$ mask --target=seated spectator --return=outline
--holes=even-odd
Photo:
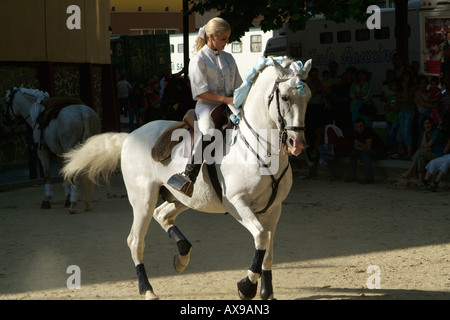
[[[429,183],[432,176],[436,177],[435,179],[429,187],[430,191],[436,192],[438,187],[439,182],[442,180],[447,173],[450,167],[450,139],[449,139],[445,148],[446,154],[442,156],[432,160],[427,164],[426,169],[425,179],[421,182],[427,187]]]
[[[444,154],[445,140],[443,135],[440,130],[435,127],[433,120],[428,116],[423,122],[424,133],[423,133],[421,145],[420,149],[416,151],[416,152],[412,158],[413,161],[409,169],[400,175],[403,179],[410,180],[417,167],[419,181],[422,181],[424,176],[426,165],[432,160],[436,158],[440,157]]]
[[[372,128],[366,126],[364,120],[358,117],[355,121],[355,130],[354,143],[349,155],[349,175],[346,181],[351,182],[357,181],[357,159],[361,157],[364,162],[364,179],[360,181],[362,184],[373,183],[374,180],[373,175],[372,160],[386,159],[386,149],[384,144],[380,137],[374,132]]]

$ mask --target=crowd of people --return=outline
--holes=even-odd
[[[372,160],[391,159],[411,161],[410,168],[399,176],[403,179],[410,180],[416,173],[419,185],[436,191],[438,184],[447,173],[450,163],[450,91],[450,65],[444,61],[441,71],[441,76],[430,78],[419,73],[419,64],[415,61],[408,66],[403,66],[401,58],[398,54],[393,54],[392,67],[386,71],[386,76],[382,84],[380,99],[384,105],[385,117],[383,118],[374,105],[372,73],[364,68],[349,67],[339,74],[339,65],[336,61],[329,62],[328,69],[319,74],[318,68],[312,68],[307,81],[312,93],[306,115],[306,136],[308,147],[306,151],[309,166],[308,179],[317,179],[319,165],[327,166],[331,180],[343,178],[348,182],[372,183],[374,179],[372,167]],[[349,157],[347,176],[342,178],[336,168],[342,157]],[[377,129],[372,127],[374,120],[386,120],[386,137],[377,134]],[[357,163],[358,158],[364,162],[364,178],[358,180]],[[446,48],[446,61],[450,61],[450,48]]]
[[[307,82],[312,94],[306,113],[306,136],[308,147],[306,151],[309,166],[308,179],[317,179],[319,165],[326,165],[329,169],[331,180],[341,179],[337,166],[343,156],[349,158],[347,177],[345,181],[352,182],[357,181],[364,184],[373,183],[374,179],[372,165],[372,160],[391,159],[407,160],[411,162],[409,169],[400,175],[402,179],[410,180],[416,173],[420,185],[436,190],[438,184],[447,173],[450,163],[450,92],[446,89],[450,88],[450,47],[445,50],[445,60],[442,65],[441,76],[430,78],[419,73],[419,63],[415,60],[408,66],[404,66],[398,53],[393,55],[391,68],[386,71],[381,90],[380,99],[384,104],[386,131],[386,137],[380,137],[372,127],[379,113],[373,102],[373,92],[372,73],[365,68],[358,69],[351,66],[339,74],[339,64],[335,61],[330,62],[327,69],[320,74],[318,69],[314,67],[310,70]],[[172,75],[171,67],[166,66],[163,76],[150,79],[146,85],[138,84],[133,87],[123,75],[117,85],[121,115],[129,118],[130,131],[150,121],[158,119],[174,119],[169,112],[180,105],[193,103],[190,90],[186,95],[189,103],[172,101],[164,103],[164,92],[172,80],[181,78],[182,71]],[[358,158],[364,162],[364,179],[358,179],[357,165]],[[435,182],[430,180],[436,176]]]
[[[120,114],[128,119],[130,132],[150,121],[162,119],[168,119],[175,120],[175,117],[173,108],[178,106],[176,104],[181,97],[175,93],[175,101],[170,101],[164,98],[164,92],[171,82],[182,81],[183,85],[183,89],[188,90],[190,85],[180,76],[184,73],[184,69],[177,73],[173,74],[170,66],[165,66],[163,70],[163,75],[154,77],[148,80],[147,84],[137,83],[133,85],[127,80],[125,73],[122,73],[120,79],[117,83],[117,88],[119,103]]]

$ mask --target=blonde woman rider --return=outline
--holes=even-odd
[[[193,187],[201,166],[202,161],[194,161],[194,153],[203,151],[202,141],[204,135],[212,135],[210,131],[214,129],[214,124],[210,119],[209,115],[212,109],[221,104],[233,105],[233,92],[242,84],[242,80],[239,74],[236,63],[232,55],[224,51],[225,46],[229,43],[229,39],[231,32],[230,26],[224,19],[216,17],[210,20],[205,26],[200,29],[194,48],[197,53],[191,60],[189,66],[189,76],[193,98],[197,101],[195,109],[197,120],[198,129],[201,134],[196,138],[192,150],[191,156],[187,164],[184,172],[173,175],[169,180],[168,184],[191,197]],[[197,156],[195,159],[202,158]]]

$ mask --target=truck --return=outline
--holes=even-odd
[[[317,67],[320,73],[327,68],[330,61],[336,61],[339,65],[339,73],[343,72],[351,65],[358,69],[365,68],[373,74],[371,81],[374,87],[374,101],[379,95],[387,70],[393,67],[392,57],[396,50],[395,27],[395,8],[380,8],[380,29],[369,29],[366,24],[350,19],[343,23],[337,23],[328,20],[322,16],[314,17],[307,22],[304,30],[293,32],[288,29],[279,31],[279,35],[268,40],[264,55],[286,55],[302,61],[312,59],[313,67]],[[445,47],[450,45],[450,1],[434,0],[412,0],[408,4],[409,44],[409,62],[416,61],[420,64],[420,73],[430,76],[439,76]],[[380,113],[384,113],[382,105],[379,101],[375,101]]]

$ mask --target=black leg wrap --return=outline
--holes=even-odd
[[[267,271],[263,270],[262,269],[261,280],[260,296],[262,300],[266,300],[270,298],[272,296],[273,299],[272,275],[272,271]]]
[[[168,232],[169,236],[175,240],[178,248],[179,253],[183,256],[188,254],[192,246],[191,244],[184,236],[179,230],[176,226],[173,226],[169,228]]]
[[[253,299],[256,295],[257,289],[257,283],[253,284],[248,277],[246,277],[237,283],[238,291],[239,295],[242,300],[249,300]]]
[[[262,264],[266,250],[255,250],[254,256],[252,260],[252,263],[249,269],[251,271],[254,273],[262,274]]]
[[[136,266],[136,270],[138,278],[139,290],[140,294],[142,294],[146,292],[148,290],[153,291],[153,289],[149,282],[148,278],[146,274],[145,268],[143,264],[140,264]]]

